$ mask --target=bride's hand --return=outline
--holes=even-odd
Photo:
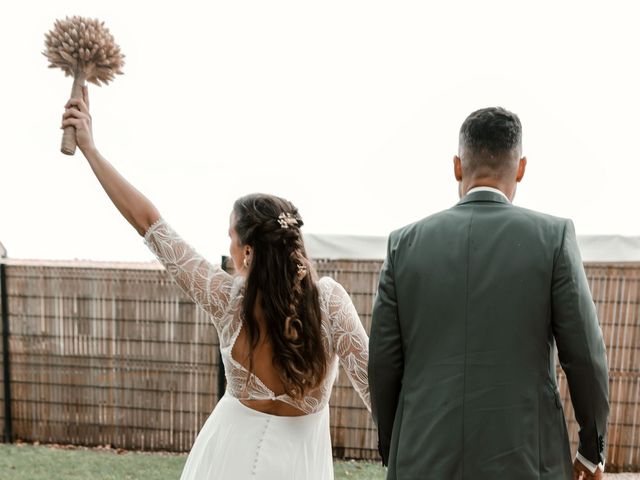
[[[83,98],[73,98],[69,100],[65,106],[65,112],[62,118],[62,128],[69,126],[75,127],[76,133],[76,142],[81,151],[86,154],[90,150],[95,149],[92,131],[92,121],[89,109],[89,103],[88,90],[87,86],[83,86],[82,89]]]

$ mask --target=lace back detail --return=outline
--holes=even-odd
[[[200,255],[173,230],[164,219],[160,218],[145,233],[144,242],[150,249],[185,293],[208,314],[217,331],[224,365],[228,392],[240,399],[281,400],[308,414],[320,411],[328,402],[336,375],[339,361],[369,411],[370,403],[367,372],[368,358],[368,338],[349,295],[340,284],[327,276],[319,280],[318,285],[322,315],[323,346],[328,353],[329,363],[326,376],[320,386],[307,394],[302,400],[296,400],[285,394],[277,396],[256,376],[250,373],[231,357],[231,351],[242,326],[241,313],[243,277],[231,277],[219,265],[211,264]]]

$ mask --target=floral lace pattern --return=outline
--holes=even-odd
[[[322,314],[323,343],[329,359],[326,377],[319,387],[309,392],[302,400],[296,400],[285,394],[276,396],[256,375],[249,372],[231,356],[231,351],[242,327],[241,311],[244,277],[232,277],[218,265],[212,265],[199,254],[176,233],[164,219],[160,217],[145,233],[144,242],[150,249],[180,287],[194,302],[208,314],[217,330],[227,383],[227,391],[238,399],[279,400],[289,404],[308,414],[321,411],[328,402],[338,371],[338,361],[342,366],[369,411],[370,401],[367,372],[368,356],[368,338],[350,297],[341,285],[329,277],[323,277],[318,282],[319,297]]]

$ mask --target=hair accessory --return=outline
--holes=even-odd
[[[291,227],[291,226],[295,226],[299,225],[297,220],[291,213],[287,212],[283,212],[278,216],[278,221],[281,227],[287,229]]]

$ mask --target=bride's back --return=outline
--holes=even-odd
[[[145,242],[183,290],[208,314],[216,329],[227,382],[226,394],[261,412],[283,416],[295,416],[321,412],[327,405],[340,361],[348,376],[368,407],[369,403],[367,373],[368,339],[351,299],[342,286],[330,277],[316,278],[313,267],[307,258],[299,229],[302,223],[294,207],[288,202],[280,204],[268,201],[272,208],[266,211],[261,204],[262,196],[255,196],[241,198],[248,210],[263,210],[257,218],[245,218],[243,211],[234,206],[230,229],[231,244],[230,249],[237,274],[234,278],[217,265],[212,265],[177,234],[164,219],[160,218],[145,232]]]
[[[262,334],[258,343],[252,350],[250,347],[246,332],[241,330],[231,350],[231,356],[248,371],[250,371],[266,385],[277,397],[286,394],[286,389],[277,367],[273,362],[274,350],[273,345],[269,338]],[[307,413],[281,400],[261,399],[241,399],[242,403],[249,407],[264,413],[281,416],[295,416],[303,415]],[[264,317],[257,322],[262,325]],[[260,328],[264,332],[264,325]],[[252,361],[249,359],[252,354]]]

